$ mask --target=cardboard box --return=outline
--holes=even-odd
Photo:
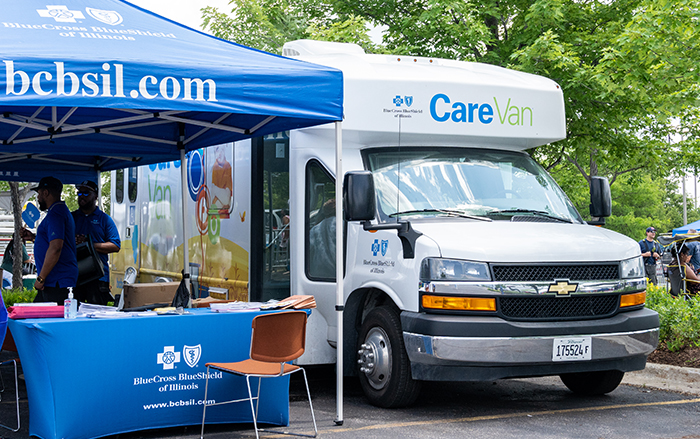
[[[124,285],[123,291],[124,297],[124,308],[132,308],[161,303],[167,303],[168,307],[172,302],[180,282],[159,282],[157,283],[137,283]]]

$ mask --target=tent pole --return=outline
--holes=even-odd
[[[187,200],[186,195],[188,190],[187,181],[187,165],[185,148],[180,149],[181,172],[182,216],[183,221],[182,224],[183,248],[183,271],[184,269],[183,279],[189,279],[189,254],[187,233],[188,227],[188,219],[186,203]],[[189,281],[184,282],[191,296]]]
[[[98,190],[97,193],[98,206],[100,210],[104,211],[104,208],[102,198],[102,188],[101,173],[98,169],[96,172],[96,181]]]
[[[335,122],[336,142],[336,174],[335,189],[336,207],[335,211],[336,217],[336,301],[337,323],[337,376],[336,389],[337,409],[335,423],[337,425],[343,425],[343,320],[344,300],[343,277],[343,250],[344,246],[343,235],[343,218],[342,209],[343,205],[342,188],[343,179],[342,156],[342,121]]]

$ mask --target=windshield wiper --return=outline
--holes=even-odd
[[[407,214],[430,213],[439,213],[448,215],[457,216],[463,218],[471,219],[490,222],[492,219],[487,217],[471,215],[465,213],[461,211],[444,209],[430,208],[432,209],[409,210],[390,214],[389,217],[394,217]]]
[[[488,212],[488,214],[493,214],[516,213],[514,214],[523,213],[529,213],[534,215],[551,219],[562,222],[571,223],[573,222],[571,220],[552,215],[545,211],[534,210],[526,209],[506,209],[502,210],[496,210]]]

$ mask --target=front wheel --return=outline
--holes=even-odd
[[[609,393],[616,389],[621,382],[624,376],[624,372],[617,370],[610,370],[606,371],[586,372],[563,374],[559,376],[562,381],[573,393],[590,396],[593,395],[601,395]]]
[[[420,383],[412,379],[409,360],[405,350],[399,316],[393,309],[386,307],[380,307],[372,310],[364,320],[358,339],[358,363],[360,383],[363,390],[370,403],[376,406],[387,408],[393,408],[407,406],[414,402],[418,396],[420,389]]]

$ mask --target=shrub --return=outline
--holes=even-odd
[[[660,321],[660,342],[665,342],[670,351],[676,351],[688,346],[700,346],[700,298],[694,297],[686,300],[671,296],[665,288],[656,286],[648,283],[646,306],[659,313]]]
[[[12,306],[17,303],[28,303],[33,301],[37,293],[37,291],[33,289],[30,290],[21,288],[16,288],[14,289],[7,289],[2,291],[2,295],[4,302],[7,307]]]

